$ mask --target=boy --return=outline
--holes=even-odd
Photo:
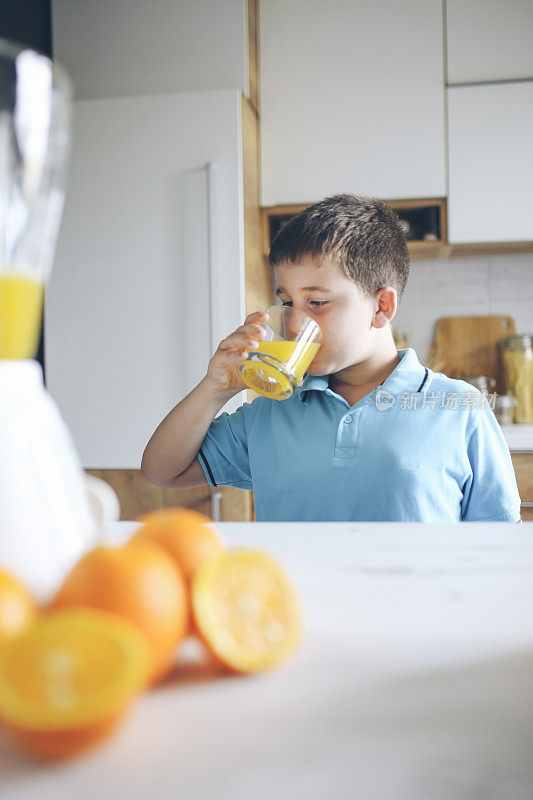
[[[324,337],[301,388],[283,402],[261,396],[230,413],[215,417],[225,403],[244,387],[236,368],[264,335],[265,313],[252,313],[243,325],[221,342],[201,383],[170,412],[155,431],[144,452],[141,469],[146,478],[157,485],[182,488],[203,485],[229,485],[254,491],[256,520],[352,520],[446,522],[464,520],[520,521],[520,500],[508,447],[493,413],[471,384],[435,373],[420,364],[413,348],[396,351],[391,324],[408,277],[409,259],[405,238],[396,216],[382,201],[341,194],[314,204],[287,223],[271,245],[270,262],[274,270],[277,295],[283,304],[298,308],[317,321]]]

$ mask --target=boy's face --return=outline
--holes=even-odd
[[[375,323],[376,298],[363,292],[354,281],[348,278],[328,259],[321,260],[306,255],[299,263],[275,267],[276,293],[282,303],[302,311],[317,322],[321,329],[323,337],[320,349],[307,371],[315,375],[333,374],[368,359],[372,354],[375,345],[374,336],[378,327]]]

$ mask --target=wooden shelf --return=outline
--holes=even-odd
[[[417,198],[385,201],[398,212],[438,206],[439,210],[439,227],[441,235],[437,241],[417,240],[407,240],[411,260],[422,260],[461,257],[502,255],[511,254],[533,254],[533,241],[511,242],[488,242],[457,244],[450,244],[447,240],[447,207],[445,198]],[[268,258],[271,241],[279,226],[280,221],[287,221],[311,204],[295,204],[264,207],[261,209],[263,225],[263,245],[264,255]]]
[[[450,254],[450,246],[440,241],[407,241],[408,248],[411,260],[421,260],[443,258],[448,258]]]
[[[389,206],[399,212],[399,216],[410,211],[417,213],[423,209],[436,208],[438,215],[438,229],[441,237],[435,241],[417,240],[407,240],[410,255],[413,260],[432,258],[446,257],[449,251],[446,238],[447,224],[446,198],[417,198],[386,201]],[[262,207],[263,227],[263,239],[264,253],[268,258],[271,242],[280,228],[281,223],[286,222],[311,204],[294,205],[283,205],[266,207]]]
[[[450,257],[493,255],[518,254],[529,254],[533,253],[533,241],[522,241],[520,242],[469,243],[450,245]]]
[[[268,257],[271,243],[275,235],[279,221],[288,221],[294,216],[307,208],[311,203],[300,205],[284,205],[265,207],[261,207],[262,218],[263,240],[263,249],[264,255]]]

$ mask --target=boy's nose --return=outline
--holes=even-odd
[[[295,315],[291,315],[291,318],[289,322],[288,329],[288,333],[289,337],[296,336],[300,328],[299,322]]]
[[[290,317],[287,328],[287,333],[289,337],[297,335],[302,326],[302,319],[296,314],[292,314]],[[293,306],[293,311],[297,311],[301,312],[314,321],[316,321],[313,315],[305,307]]]

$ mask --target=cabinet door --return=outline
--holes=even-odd
[[[524,241],[533,240],[533,150],[531,133],[533,129],[533,81],[529,82],[449,88],[448,94],[449,142],[449,239],[450,243]]]
[[[446,0],[447,38],[447,83],[466,83],[507,79],[533,78],[533,2],[527,0]]]
[[[262,205],[308,203],[339,192],[356,192],[391,198],[432,197],[445,196],[444,95],[442,9],[441,0],[381,0],[375,4],[365,0],[262,0],[260,7],[261,133],[262,163]]]

